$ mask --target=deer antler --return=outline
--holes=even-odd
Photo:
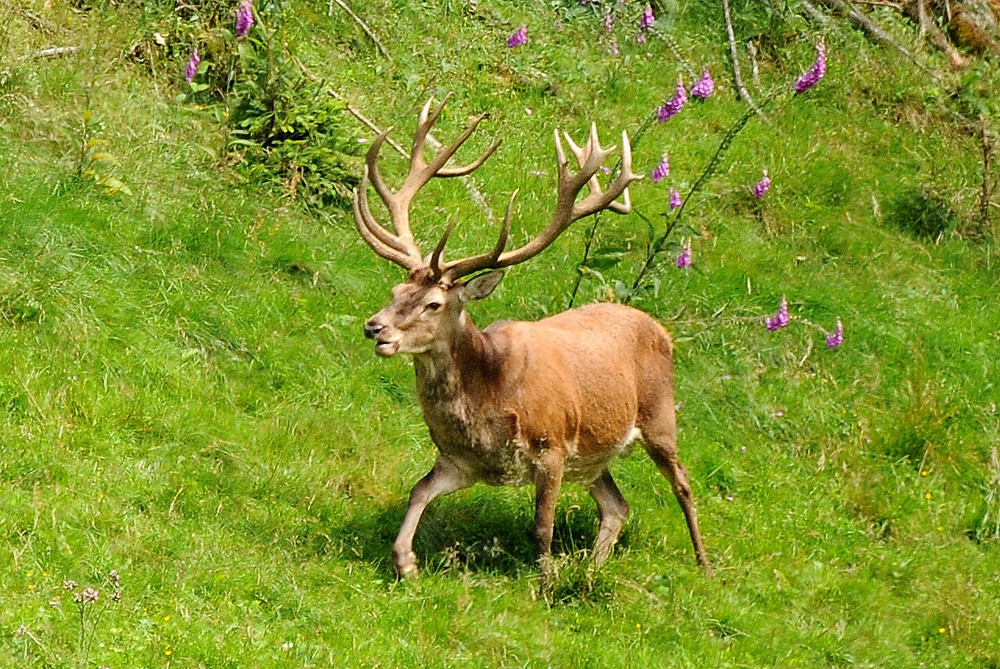
[[[616,147],[605,149],[600,147],[596,125],[592,124],[588,140],[582,148],[576,145],[567,133],[563,133],[581,168],[575,174],[570,172],[558,129],[553,133],[558,165],[558,180],[556,209],[548,225],[531,241],[515,250],[503,252],[508,236],[513,203],[517,192],[512,195],[498,243],[491,252],[444,263],[440,259],[451,228],[446,232],[431,258],[431,269],[436,275],[452,281],[484,269],[498,269],[523,262],[535,256],[546,248],[575,221],[604,209],[608,209],[617,213],[628,213],[631,209],[628,187],[631,182],[643,177],[631,171],[631,149],[627,133],[622,133],[621,173],[609,184],[607,191],[602,190],[596,173]],[[577,203],[576,198],[584,186],[588,186],[589,194]],[[622,195],[622,201],[616,200]]]
[[[409,209],[414,196],[433,177],[453,177],[467,175],[482,165],[499,146],[500,141],[496,141],[476,160],[466,166],[446,168],[446,164],[462,144],[469,138],[486,114],[479,115],[451,145],[444,148],[428,163],[423,156],[427,135],[439,117],[451,94],[449,93],[435,109],[431,110],[433,97],[428,100],[420,113],[410,156],[410,171],[398,191],[393,192],[384,179],[377,165],[380,150],[391,128],[378,136],[369,149],[361,182],[355,192],[353,207],[357,228],[362,237],[377,254],[411,271],[425,267],[425,262],[412,234],[409,223]],[[392,228],[391,232],[375,220],[368,203],[367,194],[369,181],[388,209]]]

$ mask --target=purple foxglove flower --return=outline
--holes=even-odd
[[[185,80],[187,83],[191,83],[197,74],[197,69],[201,59],[200,58],[197,48],[194,48],[189,59],[185,75]]]
[[[682,201],[680,193],[673,187],[670,187],[669,192],[669,206],[670,210],[674,210],[678,208],[682,205]]]
[[[657,122],[663,123],[681,111],[688,100],[682,77],[679,77],[675,95],[657,110]]]
[[[645,44],[647,41],[647,37],[645,31],[639,30],[634,36],[634,41],[638,44]]]
[[[654,24],[655,20],[654,14],[651,5],[647,5],[642,16],[640,20],[640,27],[644,30],[650,28]]]
[[[703,70],[703,74],[700,80],[691,87],[691,96],[698,99],[704,100],[711,96],[714,91],[714,82],[707,68]]]
[[[795,87],[796,94],[804,93],[818,83],[824,77],[826,70],[826,63],[825,44],[821,42],[816,46],[817,57],[810,69],[806,72],[802,74],[796,82]]]
[[[779,329],[786,326],[790,322],[790,318],[788,310],[787,300],[783,298],[778,311],[775,315],[766,318],[765,322],[767,329],[771,331]]]
[[[241,39],[246,37],[254,23],[252,0],[243,0],[237,9],[235,21],[235,31],[237,39]]]
[[[507,46],[512,49],[522,45],[528,41],[526,25],[522,25],[519,29],[509,36],[507,40]]]
[[[842,322],[838,319],[836,323],[835,331],[833,333],[829,333],[826,337],[826,341],[827,347],[831,349],[836,348],[843,342],[843,336],[844,330]]]
[[[668,155],[664,153],[660,162],[652,171],[652,179],[653,183],[658,183],[665,177],[669,176],[670,170]]]
[[[692,263],[692,249],[690,243],[686,243],[681,252],[676,259],[676,266],[680,269],[684,269],[690,267]]]
[[[768,192],[772,182],[766,171],[768,170],[763,170],[762,179],[754,185],[751,190],[753,197],[757,199],[762,199]]]
[[[614,19],[610,13],[605,13],[603,19],[603,24],[605,31],[609,33],[613,31],[614,27]]]

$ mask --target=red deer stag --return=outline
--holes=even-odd
[[[570,171],[558,131],[554,134],[558,169],[558,192],[553,216],[538,236],[518,249],[506,251],[515,193],[510,200],[498,242],[490,252],[446,262],[443,251],[455,220],[426,259],[416,245],[409,223],[409,208],[414,195],[433,177],[462,176],[478,168],[499,145],[498,141],[467,167],[444,167],[486,114],[478,116],[457,139],[428,162],[423,158],[426,138],[448,99],[432,111],[430,99],[420,113],[410,158],[410,171],[399,191],[392,192],[380,172],[377,159],[388,131],[373,141],[353,204],[357,227],[364,240],[378,254],[409,271],[407,280],[392,289],[392,302],[364,324],[364,335],[374,340],[376,353],[387,358],[403,352],[414,357],[417,393],[430,434],[440,452],[432,469],[412,488],[408,509],[393,550],[395,568],[402,577],[417,574],[417,565],[411,542],[425,507],[436,498],[480,482],[495,485],[534,484],[536,490],[535,539],[543,566],[550,553],[557,496],[562,481],[582,482],[596,502],[601,520],[592,558],[599,566],[609,555],[630,509],[608,470],[608,464],[638,439],[669,481],[685,516],[698,562],[711,574],[701,539],[687,473],[677,456],[671,339],[663,327],[641,311],[617,304],[596,304],[567,311],[536,322],[497,322],[481,332],[464,309],[467,302],[489,296],[504,275],[501,269],[528,260],[545,249],[574,221],[604,209],[626,214],[630,209],[628,185],[642,176],[632,173],[628,135],[622,134],[621,171],[604,192],[596,175],[613,148],[601,149],[595,125],[582,149],[564,135],[579,164],[579,172]],[[366,197],[369,181],[388,209],[392,230],[376,222]],[[577,202],[584,185],[590,193]]]

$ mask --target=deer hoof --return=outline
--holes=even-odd
[[[418,568],[416,564],[416,555],[412,551],[396,561],[396,571],[400,578],[409,579],[416,577],[418,573]]]

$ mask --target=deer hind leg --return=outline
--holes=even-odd
[[[438,497],[449,494],[473,484],[474,480],[448,460],[439,457],[431,471],[420,480],[411,490],[408,509],[393,548],[394,563],[397,573],[403,577],[411,577],[417,574],[416,556],[412,549],[413,538],[422,515],[428,504]]]
[[[659,417],[643,427],[643,443],[646,450],[661,472],[670,482],[674,493],[684,514],[695,551],[698,564],[702,566],[709,577],[713,574],[706,555],[699,529],[696,510],[687,471],[678,458],[676,439],[676,427],[674,410],[672,404],[662,410]]]
[[[597,478],[588,490],[597,505],[600,517],[600,525],[592,556],[593,561],[596,566],[600,566],[609,556],[617,540],[625,520],[630,510],[629,506],[614,481],[609,471],[605,469],[601,476]]]

